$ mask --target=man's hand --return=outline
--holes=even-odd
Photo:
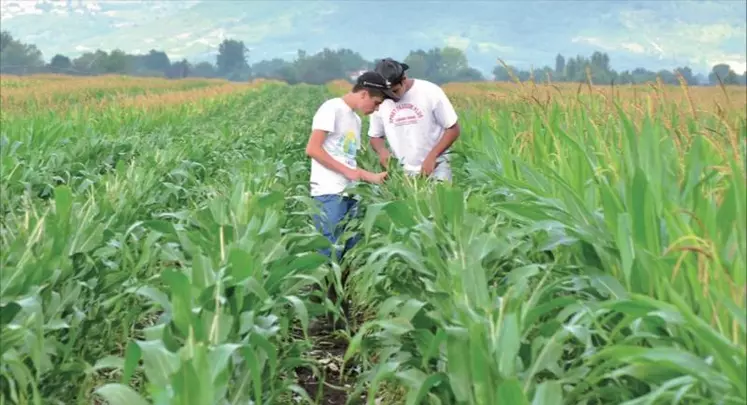
[[[421,172],[427,176],[431,175],[437,165],[436,162],[438,157],[442,155],[455,141],[460,135],[460,128],[458,123],[454,123],[451,127],[447,128],[442,138],[433,148],[429,153],[423,163],[422,166]]]
[[[436,157],[431,156],[433,155],[428,155],[423,162],[423,163],[421,167],[421,171],[424,175],[429,176],[432,174],[435,169],[436,165]]]
[[[390,158],[390,153],[388,150],[384,149],[379,154],[379,161],[381,165],[385,168],[388,167],[388,163]]]
[[[386,146],[386,140],[382,137],[370,137],[370,143],[373,149],[378,155],[380,164],[387,169],[391,153]]]
[[[387,175],[387,172],[374,173],[361,169],[360,172],[361,179],[367,182],[374,184],[382,184]]]

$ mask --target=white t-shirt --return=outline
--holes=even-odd
[[[351,168],[357,168],[356,156],[360,145],[361,119],[340,97],[326,100],[318,109],[313,118],[312,130],[317,129],[327,131],[327,135],[322,148],[336,160]],[[311,163],[310,186],[311,195],[316,196],[328,194],[340,194],[350,182],[345,176],[326,167],[312,158]]]
[[[392,100],[386,100],[380,105],[378,111],[370,115],[370,125],[368,133],[370,137],[386,137],[394,155],[404,167],[405,171],[415,174],[419,172],[425,158],[435,145],[442,139],[445,129],[457,123],[457,114],[445,93],[438,85],[424,80],[414,79],[413,85],[397,103]],[[448,148],[437,160],[433,176],[440,179],[451,179],[451,172],[448,161]]]

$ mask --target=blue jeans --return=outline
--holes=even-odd
[[[322,215],[314,215],[313,218],[316,229],[326,237],[332,244],[336,244],[345,229],[346,221],[359,215],[357,201],[351,197],[334,194],[313,197],[321,206]],[[345,242],[343,249],[336,252],[337,261],[340,262],[347,251],[348,251],[361,240],[361,234],[356,234]],[[329,248],[325,248],[319,252],[327,257],[331,257],[331,252]]]

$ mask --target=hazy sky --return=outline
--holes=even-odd
[[[636,68],[667,69],[687,65],[704,74],[716,63],[729,63],[739,74],[747,69],[746,36],[747,5],[744,0],[718,1],[561,1],[399,1],[356,2],[352,1],[210,1],[144,0],[138,1],[2,0],[2,28],[21,40],[36,43],[48,61],[56,52],[74,56],[88,50],[119,48],[129,52],[146,52],[152,48],[165,50],[173,59],[212,60],[218,44],[226,37],[243,40],[250,49],[250,63],[274,57],[293,58],[298,49],[315,52],[325,47],[349,47],[370,59],[386,56],[404,58],[411,49],[450,45],[465,49],[471,64],[486,72],[491,71],[498,57],[519,67],[554,65],[554,57],[559,52],[566,56],[589,55],[595,50],[608,52],[613,68],[619,70]]]

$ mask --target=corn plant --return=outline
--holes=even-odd
[[[303,391],[292,383],[294,370],[309,363],[303,358],[308,342],[303,333],[320,305],[309,303],[305,286],[325,283],[324,257],[315,252],[326,242],[308,226],[308,203],[297,188],[306,182],[299,131],[305,131],[306,120],[287,120],[289,112],[322,100],[324,93],[314,88],[289,93],[280,85],[241,95],[154,112],[113,113],[94,122],[54,120],[45,116],[14,116],[3,125],[3,195],[8,196],[3,229],[2,269],[3,399],[17,403],[86,403],[94,396],[116,403],[274,403],[277,397]]]
[[[351,294],[373,317],[353,337],[347,354],[370,366],[357,390],[367,392],[370,404],[384,382],[394,381],[407,392],[404,402],[456,404],[544,403],[745,403],[745,264],[745,218],[744,124],[736,129],[717,119],[685,119],[686,132],[671,133],[668,122],[682,118],[661,113],[634,123],[620,107],[604,118],[592,114],[602,106],[564,108],[558,103],[543,107],[527,103],[480,112],[477,108],[461,115],[465,139],[461,140],[454,160],[459,162],[455,184],[450,187],[397,176],[387,185],[368,194],[367,216],[358,225],[368,238],[356,257],[357,272]],[[725,138],[715,140],[701,133],[703,127],[718,128]]]
[[[745,115],[735,108],[713,116],[687,96],[674,104],[670,91],[647,87],[645,103],[603,91],[565,93],[524,83],[495,93],[489,86],[447,87],[459,111],[462,134],[452,153],[453,185],[409,177],[391,163],[387,182],[381,186],[356,185],[350,189],[361,196],[363,215],[351,224],[365,238],[342,263],[331,263],[317,252],[330,244],[312,228],[310,217],[317,209],[308,196],[308,159],[303,152],[315,106],[345,87],[259,83],[248,86],[207,86],[204,91],[172,80],[149,84],[131,81],[95,95],[107,105],[87,101],[62,116],[41,104],[19,104],[2,115],[0,168],[3,209],[0,286],[0,404],[223,404],[324,403],[325,398],[308,390],[298,375],[310,368],[324,386],[345,387],[348,403],[519,404],[742,404],[747,399],[745,297],[746,236]],[[343,332],[349,339],[339,381],[327,377],[311,353],[320,350],[312,325],[321,316],[340,312],[339,304],[323,298],[331,283],[341,288],[341,270],[352,269],[345,291],[362,323]],[[379,171],[377,158],[364,144],[360,165]],[[73,79],[58,86],[76,87]]]

